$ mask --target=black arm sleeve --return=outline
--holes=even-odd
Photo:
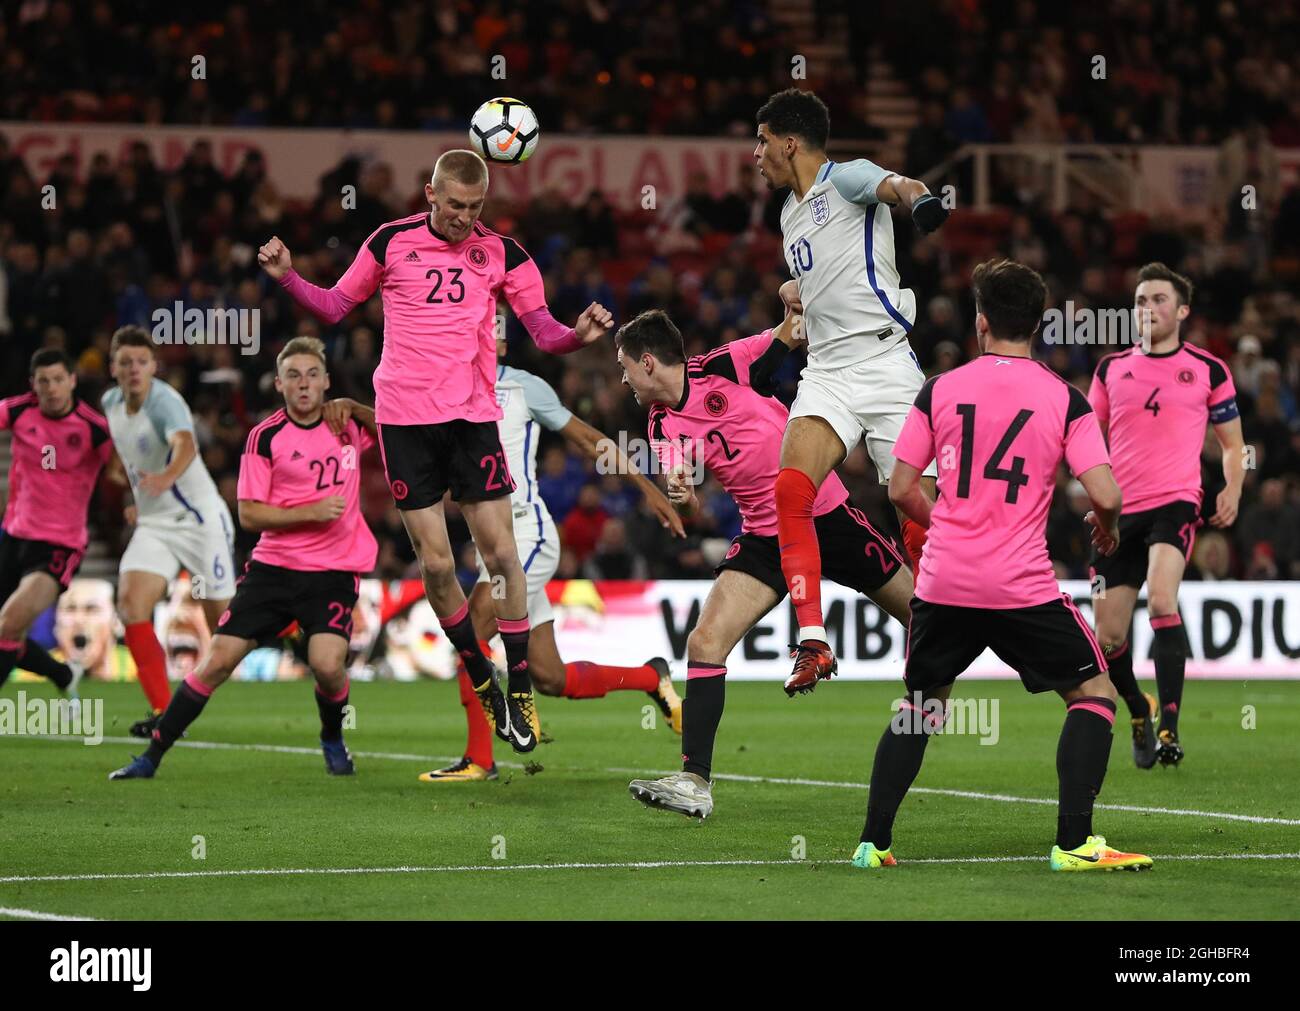
[[[785,360],[790,350],[783,342],[774,337],[769,347],[751,364],[749,372],[750,386],[757,392],[764,396],[774,396],[776,391],[774,376]]]

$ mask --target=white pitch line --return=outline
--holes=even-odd
[[[1255,824],[1273,824],[1300,827],[1300,819],[1250,815],[1194,809],[1103,803],[1095,803],[1094,810],[1207,818]],[[748,783],[868,790],[869,783],[715,773],[712,779]],[[205,750],[238,750],[299,755],[320,755],[319,748],[251,743],[215,742],[180,740],[173,746]],[[1059,800],[1053,798],[1038,798],[942,788],[911,787],[909,793],[935,795],[996,802],[1056,806]],[[431,756],[402,753],[351,751],[356,758],[434,763],[457,761],[460,756]],[[681,770],[650,770],[607,766],[593,771],[641,776],[667,776]],[[82,742],[81,736],[45,735],[31,739]],[[141,744],[140,739],[129,737],[103,737],[105,743]],[[497,765],[514,769],[525,769],[521,763],[498,761]],[[579,767],[569,771],[584,771]]]
[[[848,865],[850,860],[788,860],[725,859],[693,861],[634,861],[472,865],[451,865],[331,868],[279,868],[12,876],[0,877],[0,884],[134,880],[329,875],[403,874],[579,870],[630,870],[709,867],[790,867],[820,865]],[[1017,856],[901,859],[900,865],[964,865],[1047,862],[1047,856],[1040,854]],[[1151,857],[1156,861],[1262,860],[1300,859],[1300,852],[1257,854],[1182,854]],[[34,914],[40,918],[63,919],[81,919],[43,914]],[[16,911],[0,908],[0,912],[8,914]]]
[[[0,917],[8,917],[16,919],[46,921],[93,921],[91,917],[71,916],[49,913],[26,909],[0,906]]]

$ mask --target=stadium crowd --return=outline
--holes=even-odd
[[[344,128],[460,129],[464,109],[500,91],[499,55],[510,80],[529,80],[528,98],[545,124],[565,132],[749,136],[752,112],[770,92],[788,84],[800,35],[782,29],[763,0],[702,0],[684,7],[657,0],[532,0],[528,5],[460,0],[442,3],[319,0],[293,5],[235,3],[212,12],[204,8],[96,0],[28,0],[5,6],[0,22],[0,119]],[[1279,147],[1300,145],[1300,54],[1296,0],[1264,4],[1191,0],[1176,5],[1118,0],[1060,6],[1025,0],[927,0],[881,5],[813,0],[815,38],[843,43],[848,59],[824,70],[810,65],[808,84],[826,95],[840,136],[871,136],[861,90],[875,60],[885,60],[924,103],[930,156],[967,141],[1094,141],[1104,143],[1221,143],[1249,116],[1259,120]]]

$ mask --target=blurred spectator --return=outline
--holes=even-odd
[[[1258,579],[1300,578],[1300,510],[1286,501],[1286,486],[1280,479],[1269,479],[1261,483],[1259,500],[1244,509],[1237,525],[1236,535],[1245,561],[1245,578]]]
[[[583,570],[585,577],[596,580],[627,579],[645,579],[648,570],[644,559],[630,547],[624,522],[617,518],[610,518],[602,526],[594,551],[587,560]]]
[[[576,504],[568,513],[560,526],[565,545],[571,549],[580,564],[586,562],[595,549],[603,528],[610,519],[601,502],[600,489],[594,484],[587,484],[582,487]]]

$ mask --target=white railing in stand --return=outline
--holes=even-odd
[[[946,160],[923,175],[922,180],[936,192],[946,185],[957,185],[957,170],[964,164],[970,164],[973,192],[967,201],[958,193],[958,204],[979,211],[988,211],[993,207],[992,194],[994,168],[1007,175],[1018,188],[1028,186],[1042,193],[1053,212],[1065,211],[1070,205],[1071,187],[1088,191],[1100,203],[1113,209],[1135,209],[1141,204],[1140,147],[1087,144],[1012,143],[963,145]]]

